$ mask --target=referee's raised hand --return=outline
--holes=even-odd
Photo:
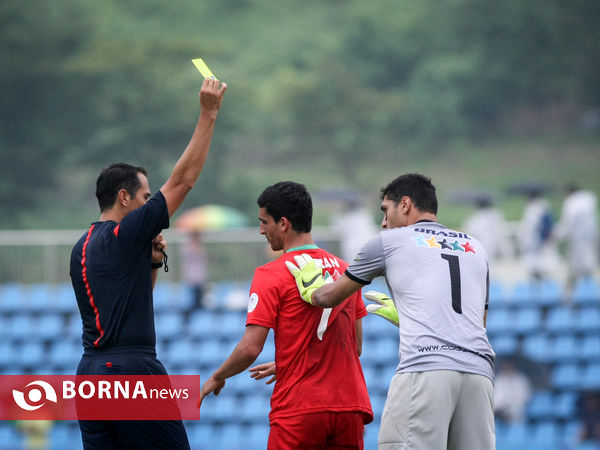
[[[208,78],[204,80],[200,93],[200,102],[203,113],[216,113],[219,109],[221,105],[221,102],[227,88],[227,84],[215,79]]]

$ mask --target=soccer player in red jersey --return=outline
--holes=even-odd
[[[334,308],[315,308],[303,301],[298,292],[295,281],[284,264],[303,252],[320,261],[324,274],[334,278],[346,271],[347,263],[315,245],[311,235],[312,217],[312,203],[310,195],[303,185],[292,182],[280,182],[265,189],[258,199],[260,230],[274,251],[284,250],[283,256],[256,269],[251,287],[245,333],[231,354],[203,385],[200,400],[212,392],[218,395],[228,378],[245,370],[253,363],[261,352],[269,330],[273,328],[275,335],[275,353],[276,381],[271,399],[269,450],[308,448],[337,449],[362,449],[364,424],[372,421],[373,415],[359,358],[362,342],[362,329],[361,320],[367,313],[359,291]]]

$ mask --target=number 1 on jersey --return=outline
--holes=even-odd
[[[448,261],[449,266],[451,286],[452,306],[454,311],[459,314],[462,314],[461,299],[461,288],[460,269],[459,258],[455,255],[441,254],[442,258]]]

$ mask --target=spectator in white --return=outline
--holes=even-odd
[[[367,209],[362,207],[358,199],[353,199],[346,202],[347,209],[337,217],[334,223],[335,230],[340,239],[340,254],[343,260],[350,262],[353,261],[364,243],[378,233],[378,228],[375,224],[371,215]]]
[[[207,267],[206,252],[202,240],[201,232],[196,231],[189,233],[186,243],[181,247],[182,257],[182,262],[183,280],[187,287],[191,290],[194,301],[194,308],[200,308],[204,307],[205,286],[207,279]]]
[[[513,361],[507,359],[500,365],[500,369],[496,376],[494,390],[494,410],[496,418],[508,422],[518,422],[524,418],[527,404],[531,396],[531,385],[529,380],[526,375],[517,368]]]
[[[530,276],[535,280],[540,280],[548,276],[551,271],[556,267],[558,256],[557,251],[551,239],[553,224],[553,220],[548,201],[541,197],[541,190],[532,190],[530,194],[529,200],[525,208],[519,229],[519,237],[520,252]]]
[[[557,226],[556,237],[560,240],[565,242],[568,268],[568,287],[570,291],[577,279],[592,276],[598,264],[598,220],[597,197],[595,193],[581,189],[577,184],[572,184],[567,187],[567,196],[564,201],[559,224]]]
[[[477,209],[463,224],[463,230],[477,238],[485,248],[488,254],[489,261],[493,262],[494,260],[511,258],[514,254],[514,249],[507,227],[504,215],[498,208],[494,207],[492,198],[487,196],[483,196],[476,200]]]

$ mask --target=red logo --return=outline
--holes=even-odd
[[[0,420],[33,420],[37,419],[54,420],[199,420],[199,410],[196,405],[200,389],[200,377],[196,375],[184,375],[162,376],[157,375],[123,376],[96,375],[82,376],[69,375],[65,376],[1,375],[0,380]]]

